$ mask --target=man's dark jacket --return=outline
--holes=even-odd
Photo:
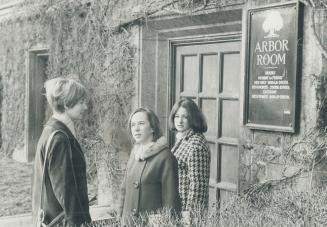
[[[42,195],[42,208],[45,212],[45,222],[49,223],[59,214],[64,210],[66,222],[73,226],[79,226],[81,223],[90,222],[91,220],[89,212],[85,157],[78,142],[65,124],[51,117],[45,126],[38,142],[35,159],[34,166],[33,195],[32,210],[33,208],[33,223],[35,223],[38,210],[40,205],[42,177],[46,143],[53,131],[61,130],[54,135],[49,146],[45,171],[44,183]]]

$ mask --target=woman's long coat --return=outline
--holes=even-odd
[[[138,216],[140,214],[155,212],[162,208],[168,208],[175,212],[179,212],[181,208],[180,200],[178,192],[178,178],[177,161],[170,151],[166,144],[156,144],[151,151],[147,152],[149,155],[143,160],[136,160],[135,155],[135,146],[132,151],[127,166],[127,170],[122,187],[123,220],[127,223],[134,217]]]
[[[203,134],[195,132],[191,129],[185,136],[178,141],[176,143],[172,149],[172,153],[174,154],[178,161],[179,183],[179,193],[181,198],[182,206],[182,211],[189,211],[200,206],[207,208],[208,204],[209,190],[210,164],[210,151],[206,140]]]
[[[32,206],[34,223],[40,203],[40,196],[43,198],[42,208],[45,212],[45,219],[46,223],[51,222],[57,215],[63,211],[65,212],[65,220],[71,225],[79,225],[82,223],[91,221],[89,212],[88,197],[86,170],[86,164],[84,155],[78,142],[65,124],[51,117],[45,126],[38,142],[34,166],[33,197],[33,202]],[[44,181],[43,191],[41,195],[41,189],[43,170],[43,166],[45,159],[45,149],[48,138],[55,130],[61,130],[54,135],[49,146]]]

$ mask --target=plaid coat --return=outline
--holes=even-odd
[[[210,164],[210,151],[206,140],[203,134],[194,132],[192,129],[188,134],[178,141],[176,143],[172,149],[172,152],[175,156],[178,161],[179,187],[179,191],[182,203],[182,211],[190,211],[192,208],[200,205],[206,208],[208,207],[209,188]]]

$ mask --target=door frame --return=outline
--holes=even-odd
[[[174,98],[176,94],[175,93],[175,80],[176,76],[174,75],[175,73],[175,66],[176,68],[175,62],[176,58],[175,53],[176,53],[176,49],[178,46],[187,45],[206,44],[220,42],[227,42],[240,41],[241,43],[242,33],[240,32],[234,32],[236,33],[224,34],[215,34],[208,36],[202,37],[204,36],[184,37],[180,37],[172,38],[168,39],[169,46],[169,50],[168,69],[170,69],[168,72],[168,82],[167,86],[168,94],[168,110],[171,110],[175,102]],[[169,115],[169,112],[166,113]]]
[[[40,135],[40,131],[35,130],[35,125],[43,123],[44,122],[39,122],[34,118],[37,118],[35,112],[34,108],[38,108],[34,104],[36,103],[32,101],[35,100],[35,91],[36,87],[40,81],[45,81],[45,71],[41,72],[39,71],[40,67],[40,58],[49,58],[49,48],[45,46],[40,46],[32,48],[28,52],[26,62],[27,69],[26,70],[26,79],[25,106],[25,158],[27,162],[33,161],[35,156],[37,141]],[[41,91],[39,96],[42,96]]]
[[[210,12],[193,15],[172,15],[153,17],[147,19],[139,28],[140,56],[137,86],[138,106],[146,106],[152,109],[158,116],[161,123],[161,127],[171,142],[170,133],[168,125],[168,119],[170,111],[174,103],[175,91],[173,85],[175,81],[173,76],[175,67],[172,63],[174,59],[174,48],[179,45],[192,44],[207,42],[241,41],[241,69],[240,94],[239,100],[240,106],[240,128],[242,127],[243,117],[243,95],[244,90],[243,86],[244,68],[244,42],[245,38],[241,31],[246,27],[245,20],[244,5],[240,5],[232,8],[218,8]],[[238,178],[237,193],[240,189],[240,161],[238,163]],[[238,145],[238,156],[240,160],[241,137]]]
[[[243,23],[243,5],[239,5],[233,8],[218,8],[213,11],[206,13],[194,15],[172,15],[153,17],[145,21],[139,28],[140,52],[140,56],[137,87],[138,99],[138,106],[146,106],[154,110],[158,115],[160,122],[167,122],[169,114],[173,101],[170,94],[171,90],[171,73],[172,47],[175,45],[182,45],[183,43],[210,42],[214,42],[218,40],[222,41],[232,37],[240,39],[242,33]],[[169,135],[168,123],[165,124],[161,123],[164,134]]]

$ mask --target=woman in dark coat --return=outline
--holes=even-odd
[[[170,209],[173,214],[180,211],[180,201],[178,191],[178,182],[177,161],[168,148],[166,140],[162,135],[159,126],[159,121],[157,117],[151,110],[144,108],[139,108],[131,114],[128,125],[131,134],[135,142],[127,166],[127,172],[122,187],[122,198],[121,205],[122,221],[123,225],[133,226],[134,222],[133,220],[142,215],[151,213],[155,213],[163,208]]]
[[[188,98],[182,98],[172,108],[169,118],[169,126],[171,130],[176,131],[176,142],[172,149],[172,152],[178,160],[179,182],[179,193],[181,198],[183,214],[187,214],[185,216],[190,217],[190,211],[201,208],[202,210],[206,210],[208,206],[209,187],[210,165],[210,152],[207,141],[202,133],[207,131],[207,124],[204,116],[194,101]]]
[[[84,86],[78,82],[72,79],[58,78],[49,80],[45,83],[46,95],[49,104],[53,111],[53,115],[45,125],[38,142],[34,165],[33,199],[32,203],[34,227],[40,214],[39,211],[41,207],[43,213],[44,223],[48,224],[60,216],[64,216],[61,223],[65,223],[69,226],[80,226],[84,223],[89,223],[91,220],[89,212],[87,183],[86,176],[86,164],[84,155],[76,138],[74,126],[74,121],[81,120],[87,108],[85,100],[86,96],[86,90]],[[49,139],[50,135],[54,136]]]

